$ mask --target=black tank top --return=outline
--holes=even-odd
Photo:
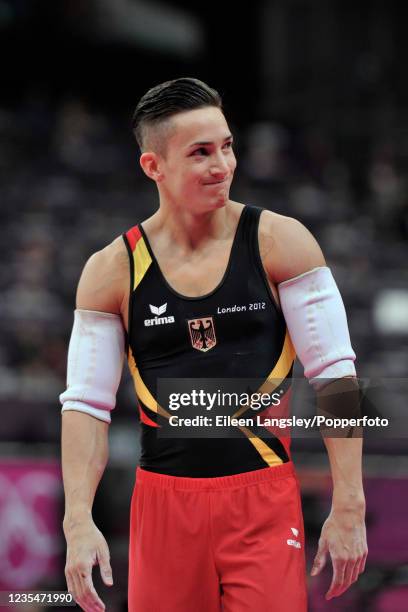
[[[141,224],[135,226],[122,235],[130,258],[131,285],[127,342],[128,363],[134,382],[139,405],[142,450],[140,464],[143,469],[175,476],[206,477],[230,475],[275,466],[290,460],[290,439],[280,434],[278,429],[258,423],[268,415],[277,416],[276,406],[255,411],[235,405],[229,412],[243,418],[250,414],[254,426],[229,427],[216,434],[214,426],[203,428],[209,433],[180,438],[178,429],[169,425],[175,413],[158,395],[162,382],[171,385],[174,379],[214,379],[216,389],[221,390],[227,378],[230,391],[232,378],[236,383],[236,391],[253,391],[252,382],[256,381],[258,391],[271,393],[275,390],[280,392],[279,415],[287,413],[293,364],[295,355],[283,316],[271,292],[259,253],[258,236],[259,219],[262,209],[245,205],[241,212],[225,274],[217,287],[205,296],[189,297],[181,295],[165,281]],[[200,406],[194,413],[213,418],[213,412]],[[183,416],[193,415],[184,409]]]

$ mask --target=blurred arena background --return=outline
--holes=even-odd
[[[238,166],[231,197],[298,218],[317,236],[344,296],[360,377],[373,382],[372,409],[401,423],[396,436],[374,435],[365,442],[365,477],[369,555],[365,574],[341,599],[323,600],[332,572],[309,581],[310,611],[401,612],[408,610],[408,494],[407,423],[401,416],[407,404],[408,336],[408,84],[405,73],[408,48],[404,3],[375,0],[360,3],[336,0],[256,0],[237,3],[149,0],[0,0],[1,89],[0,94],[1,251],[0,352],[0,590],[65,589],[62,489],[59,462],[60,408],[57,395],[64,390],[67,346],[72,324],[76,285],[86,259],[125,230],[150,215],[158,205],[155,190],[139,169],[137,146],[130,129],[130,117],[139,98],[151,85],[180,76],[197,76],[218,89],[224,98],[226,114],[236,138]],[[126,610],[128,511],[138,453],[138,418],[131,378],[125,370],[110,431],[111,458],[95,501],[94,518],[110,544],[115,586],[109,591],[95,574],[96,585],[111,612]],[[293,440],[294,455],[302,485],[309,571],[322,524],[330,508],[330,480],[323,443],[319,438]]]

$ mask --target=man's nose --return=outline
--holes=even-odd
[[[213,161],[210,171],[213,176],[215,175],[219,175],[222,177],[226,176],[228,173],[229,167],[226,159],[224,155],[221,153],[216,156]]]

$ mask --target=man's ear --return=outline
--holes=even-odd
[[[142,154],[140,158],[140,165],[143,170],[147,176],[156,182],[160,182],[162,180],[163,176],[162,172],[160,168],[159,158],[157,154],[150,151]]]

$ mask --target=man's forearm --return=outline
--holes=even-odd
[[[325,428],[322,432],[329,458],[333,485],[333,506],[343,509],[351,508],[364,510],[364,497],[362,477],[362,453],[363,441],[361,428],[349,427],[344,430],[331,428]],[[319,413],[329,417],[339,417],[349,419],[358,418],[360,414],[360,393],[357,379],[350,377],[333,381],[318,393],[318,405]]]
[[[333,507],[343,510],[361,510],[363,513],[365,509],[365,504],[362,477],[362,447],[363,441],[361,437],[357,438],[343,438],[325,437],[324,441],[328,454],[330,463],[333,486]]]
[[[64,529],[72,527],[86,517],[91,517],[92,506],[97,488],[107,463],[108,457],[108,424],[87,414],[75,411],[65,411],[62,416],[62,465],[65,499]]]

